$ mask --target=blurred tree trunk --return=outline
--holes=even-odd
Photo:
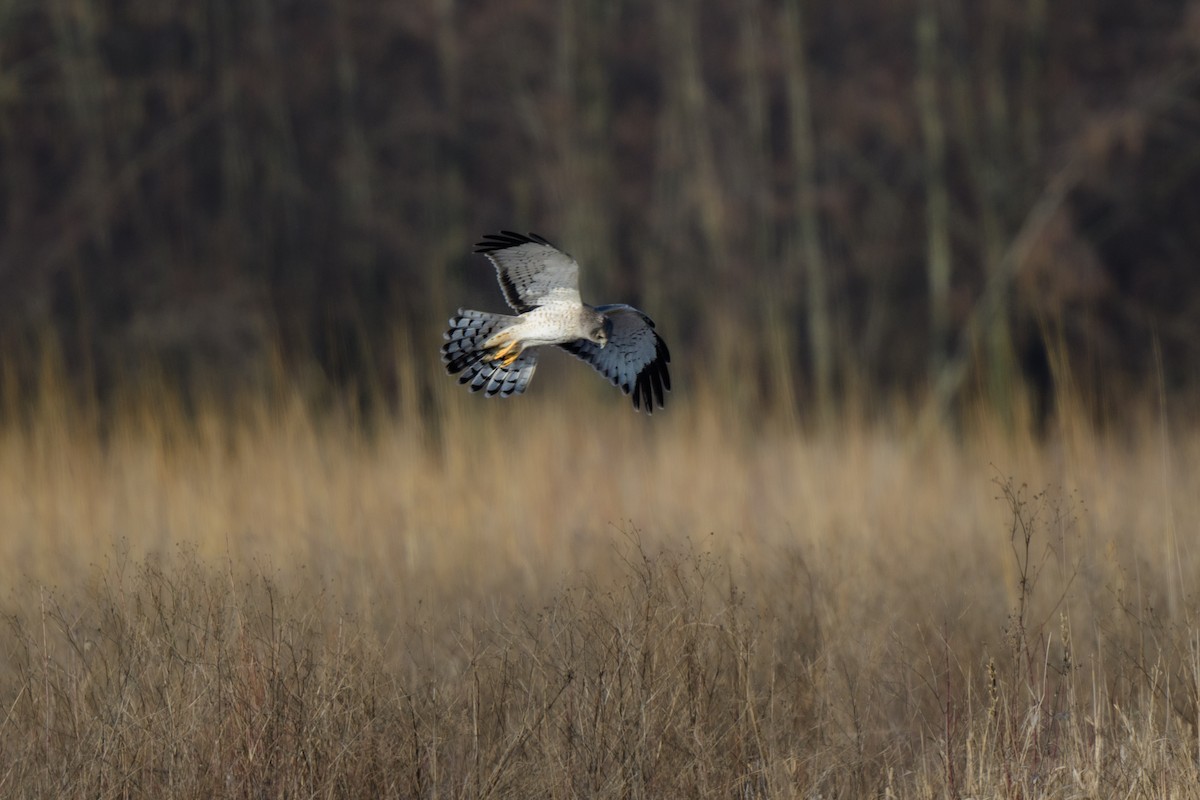
[[[1015,375],[1009,321],[1012,289],[1005,256],[1011,231],[1006,214],[1007,203],[1011,203],[1014,177],[1005,82],[1001,60],[1004,31],[1001,3],[991,0],[984,12],[987,18],[977,61],[972,61],[973,48],[960,4],[955,8],[954,21],[955,52],[958,60],[952,71],[951,84],[957,121],[976,203],[979,250],[983,287],[968,332],[972,334],[984,395],[989,405],[1007,422],[1011,419]]]
[[[771,197],[769,167],[769,149],[767,77],[763,54],[763,23],[762,0],[740,0],[739,57],[742,88],[741,107],[744,135],[745,169],[742,176],[747,189],[749,216],[746,234],[750,242],[750,264],[765,265],[769,262],[771,241]],[[770,296],[778,295],[777,291],[769,291]]]
[[[66,238],[86,241],[102,257],[109,254],[111,243],[108,188],[112,177],[108,157],[108,139],[104,116],[104,76],[97,48],[97,23],[90,4],[69,0],[53,0],[50,11],[71,129],[63,134],[82,144],[82,164],[78,185],[65,191],[63,227],[78,223],[74,218],[83,217],[84,235],[70,230],[60,231]],[[89,405],[98,398],[96,350],[99,344],[94,310],[97,298],[92,293],[92,286],[101,286],[108,295],[117,292],[112,283],[93,274],[104,267],[103,263],[84,264],[74,257],[69,259],[66,278],[54,300],[56,306],[70,308],[69,318],[59,320],[69,351],[78,354],[79,383]]]
[[[987,392],[990,404],[1007,423],[1012,421],[1015,376],[1010,324],[1011,290],[1007,276],[1003,274],[1005,252],[1010,234],[1006,218],[1006,201],[1011,201],[1014,188],[1010,142],[1009,113],[1002,59],[1006,28],[1004,24],[1005,0],[991,0],[988,7],[988,21],[984,28],[982,73],[985,127],[980,162],[981,189],[980,206],[983,258],[987,282],[1002,287],[997,293],[997,304],[986,323],[984,348]]]
[[[601,0],[562,0],[559,9],[555,78],[560,118],[554,129],[559,173],[549,190],[557,194],[556,207],[563,215],[559,237],[580,256],[604,268],[600,275],[616,276],[617,268],[612,240],[612,200],[610,152],[607,139],[611,120],[611,108],[605,82],[605,60],[600,48],[612,31],[616,7]],[[612,285],[593,289],[613,289]]]
[[[699,29],[698,6],[686,0],[665,0],[656,5],[660,45],[663,49],[665,110],[659,119],[660,137],[659,148],[660,200],[677,206],[670,227],[661,233],[669,240],[688,236],[688,223],[694,223],[704,244],[706,266],[713,271],[723,269],[728,266],[724,190],[718,176],[707,105],[707,92],[702,74],[698,43]],[[701,298],[694,296],[688,300],[694,306]]]
[[[785,68],[795,191],[794,207],[798,216],[799,235],[789,231],[784,261],[792,271],[802,263],[805,277],[805,305],[810,354],[819,417],[824,423],[832,419],[834,368],[830,300],[824,251],[822,247],[817,199],[815,140],[809,94],[809,81],[802,13],[799,0],[784,0],[782,34],[788,60]]]
[[[339,273],[327,279],[341,285],[345,296],[342,307],[326,310],[332,317],[326,325],[336,338],[337,358],[346,362],[337,366],[355,376],[364,399],[382,397],[383,366],[391,359],[381,359],[377,350],[382,319],[388,319],[389,298],[376,296],[371,290],[378,259],[374,238],[364,233],[372,214],[373,201],[371,152],[358,113],[358,72],[347,0],[331,0],[331,36],[334,53],[332,67],[337,100],[334,110],[339,145],[333,178],[337,201],[333,209],[336,215],[334,259],[341,263],[333,268]]]
[[[1041,102],[1046,40],[1047,0],[1027,0],[1025,19],[1025,41],[1021,55],[1020,139],[1023,159],[1028,169],[1037,166],[1041,158]]]
[[[219,120],[220,190],[220,224],[235,259],[244,263],[266,263],[270,251],[260,236],[252,240],[233,235],[242,231],[252,207],[250,200],[251,182],[248,135],[243,126],[239,79],[237,30],[239,26],[228,3],[215,2],[210,4],[211,70],[216,77],[216,86],[221,107]]]
[[[109,236],[103,211],[107,205],[103,200],[110,178],[107,151],[108,138],[103,113],[104,104],[102,67],[96,47],[96,22],[91,4],[74,0],[53,0],[50,9],[68,111],[77,139],[86,143],[83,149],[79,202],[86,210],[90,238],[100,249],[107,249]]]
[[[358,74],[352,37],[348,27],[347,0],[332,0],[332,35],[335,51],[333,64],[338,96],[336,112],[341,135],[341,149],[337,171],[339,209],[345,225],[350,226],[360,225],[371,213],[373,192],[371,155],[357,111]],[[371,242],[363,240],[355,243],[352,261],[369,263],[375,259]]]
[[[745,235],[749,243],[741,270],[759,270],[778,279],[783,278],[774,262],[772,250],[773,218],[770,164],[770,133],[768,125],[768,74],[764,56],[762,0],[741,0],[739,20],[739,58],[742,83],[741,114],[743,121],[745,168],[740,175],[745,187],[745,204],[748,210]],[[757,281],[758,295],[755,307],[766,312],[741,324],[757,326],[763,341],[769,343],[762,357],[766,360],[753,366],[769,376],[765,397],[755,398],[751,402],[775,404],[786,418],[794,419],[795,410],[794,363],[795,357],[793,328],[788,323],[788,300],[796,288],[781,285],[779,281],[768,279]],[[743,313],[754,314],[751,309],[741,309]]]
[[[467,239],[464,207],[466,194],[461,162],[457,155],[458,138],[462,135],[461,82],[461,58],[458,25],[458,0],[435,0],[437,19],[436,38],[437,70],[441,104],[439,110],[445,124],[435,128],[434,140],[430,142],[432,154],[433,185],[438,188],[428,205],[433,263],[428,271],[431,307],[441,310],[449,307],[448,290],[456,288],[447,284],[447,264],[459,259]]]
[[[253,0],[254,36],[264,89],[265,111],[268,128],[258,153],[265,167],[265,190],[278,228],[271,233],[278,247],[273,263],[275,272],[281,276],[296,269],[298,265],[290,258],[297,243],[300,220],[297,198],[298,179],[297,148],[293,129],[278,37],[279,26],[275,16],[274,0]]]
[[[937,0],[922,0],[916,23],[917,56],[916,99],[924,146],[924,180],[926,199],[926,266],[930,305],[929,378],[931,387],[937,384],[946,365],[951,332],[950,327],[949,296],[952,274],[950,239],[949,198],[945,172],[945,131],[939,95],[939,29]]]
[[[234,228],[252,243],[248,246],[262,253],[260,268],[271,293],[273,314],[279,322],[284,339],[295,353],[314,354],[327,370],[330,365],[328,310],[334,299],[322,280],[329,274],[319,258],[311,258],[302,241],[301,191],[303,183],[288,89],[294,85],[287,74],[281,38],[285,30],[276,16],[276,0],[252,0],[244,4],[230,4],[231,40],[237,44],[244,35],[248,42],[248,58],[233,61],[234,84],[240,94],[233,110],[242,119],[234,133],[244,135],[247,164],[237,164],[238,154],[228,154],[234,168],[247,170],[247,204],[242,210],[252,222],[233,219]]]
[[[577,128],[578,108],[576,67],[579,60],[577,34],[579,11],[579,0],[559,0],[555,52],[554,81],[558,119],[551,127],[554,132],[555,157],[558,174],[549,190],[556,195],[554,206],[564,217],[559,223],[565,242],[582,242],[586,223],[576,209],[585,202],[579,195],[587,193],[584,182],[583,155],[580,151]]]

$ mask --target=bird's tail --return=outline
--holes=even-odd
[[[532,378],[537,362],[537,353],[535,349],[513,351],[519,343],[503,338],[505,329],[511,327],[517,318],[500,314],[461,309],[449,322],[449,328],[444,335],[445,343],[441,349],[442,360],[451,375],[459,375],[458,381],[473,392],[483,390],[487,396],[499,395],[505,397],[523,392]]]

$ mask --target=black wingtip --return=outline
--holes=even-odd
[[[648,414],[653,414],[656,407],[660,409],[665,408],[665,396],[671,389],[669,371],[665,359],[656,359],[638,374],[632,388],[622,387],[626,394],[631,394],[632,403],[635,410],[644,411]]]
[[[635,410],[643,410],[648,414],[653,414],[655,407],[665,408],[665,394],[671,390],[669,370],[670,355],[666,343],[660,336],[656,336],[656,358],[638,374],[632,392],[632,399]]]
[[[474,252],[486,254],[526,244],[538,244],[555,247],[551,242],[536,233],[522,234],[509,230],[501,230],[500,234],[485,234],[482,241],[476,243]]]

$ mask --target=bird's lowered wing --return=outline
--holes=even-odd
[[[670,353],[664,341],[655,330],[653,321],[642,312],[628,305],[609,305],[596,307],[611,323],[607,345],[602,348],[596,343],[582,339],[559,346],[590,364],[627,395],[631,394],[634,407],[652,414],[655,406],[663,407],[665,392],[671,389],[668,367]]]

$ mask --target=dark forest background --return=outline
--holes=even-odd
[[[7,392],[19,391],[52,342],[77,389],[100,398],[149,371],[181,386],[253,387],[279,366],[300,385],[355,389],[374,398],[427,391],[442,375],[436,356],[444,320],[457,306],[502,307],[489,266],[470,249],[481,234],[507,228],[540,232],[582,261],[585,300],[632,302],[650,311],[672,345],[677,386],[734,385],[748,397],[777,396],[821,413],[848,396],[932,398],[945,408],[980,398],[1007,415],[1027,388],[1037,414],[1066,386],[1097,409],[1114,409],[1153,386],[1186,399],[1200,384],[1200,2],[1052,0],[663,0],[15,0],[0,7],[0,335]]]

